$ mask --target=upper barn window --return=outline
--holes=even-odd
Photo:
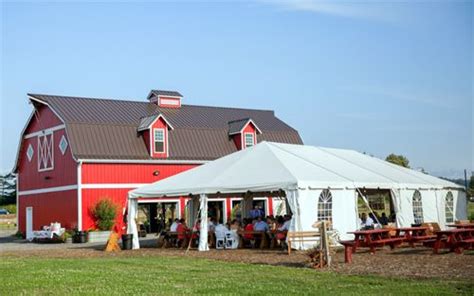
[[[245,147],[249,147],[254,146],[254,134],[252,133],[245,133]]]
[[[445,199],[445,213],[446,223],[450,223],[454,222],[454,199],[453,195],[451,191],[449,191],[446,196]]]
[[[154,129],[154,152],[157,153],[161,153],[165,152],[165,140],[164,129],[160,129],[162,128],[158,129]]]
[[[332,221],[332,195],[329,189],[324,189],[321,193],[318,200],[318,220],[321,221]]]
[[[51,132],[38,136],[38,171],[43,171],[52,170],[54,167],[54,162],[53,133]]]
[[[413,195],[412,204],[413,209],[414,221],[415,224],[419,224],[423,223],[423,215],[422,198],[421,193],[417,190],[416,190]]]

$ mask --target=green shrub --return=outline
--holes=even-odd
[[[94,218],[97,226],[100,230],[106,231],[111,230],[114,224],[115,224],[115,220],[117,212],[117,208],[115,204],[109,199],[103,199],[98,201],[94,207],[93,206],[92,213]]]

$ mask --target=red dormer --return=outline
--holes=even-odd
[[[169,135],[168,131],[173,129],[172,125],[170,124],[162,114],[156,114],[141,118],[140,123],[138,129],[138,133],[141,134],[151,157],[154,158],[167,158],[169,154],[169,146],[168,142]]]
[[[228,122],[229,128],[229,135],[233,140],[236,146],[239,150],[247,148],[253,146],[257,144],[257,134],[261,134],[262,132],[254,122],[253,120],[249,118],[242,119]]]
[[[157,90],[151,90],[149,95],[148,96],[148,100],[152,103],[154,103],[163,108],[180,108],[181,106],[181,102],[182,96],[179,92],[175,91]]]

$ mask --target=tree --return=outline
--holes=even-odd
[[[9,173],[5,175],[0,175],[0,205],[15,204],[16,202],[16,177],[11,173]]]
[[[410,168],[409,164],[409,160],[404,156],[402,155],[398,155],[391,153],[393,154],[388,155],[385,160],[389,162],[406,168]]]
[[[468,196],[473,197],[474,197],[474,175],[471,175],[470,182],[469,180],[469,185],[467,191]]]

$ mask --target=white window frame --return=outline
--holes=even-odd
[[[245,132],[244,135],[244,143],[246,148],[249,147],[251,147],[255,145],[255,134],[251,132]],[[247,144],[247,135],[251,135],[252,139],[252,144],[250,145]]]
[[[167,148],[166,141],[166,136],[165,129],[163,128],[154,128],[153,131],[153,152],[156,153],[166,153],[166,146]],[[157,147],[156,142],[162,142],[156,140],[156,133],[157,131],[161,131],[163,136],[163,150],[161,151],[157,151]]]
[[[419,190],[415,190],[412,197],[412,206],[413,212],[414,224],[420,224],[424,222],[423,211],[423,200],[421,192]],[[416,199],[419,195],[419,200],[414,200]]]
[[[318,221],[327,221],[332,222],[333,220],[333,213],[332,209],[333,197],[331,192],[329,189],[326,189],[322,190],[318,197],[317,209],[317,213]]]
[[[445,197],[445,222],[448,223],[454,223],[455,219],[454,204],[454,196],[451,191],[448,191]],[[448,205],[448,198],[450,198],[450,205]],[[452,219],[448,220],[448,213],[450,214],[450,218]]]
[[[37,136],[37,145],[38,143],[37,152],[38,153],[37,160],[37,164],[38,172],[41,172],[54,170],[54,132],[52,131],[47,131],[42,134]],[[48,142],[48,147],[44,147],[45,148],[47,149],[46,153],[50,152],[51,162],[51,167],[49,167],[41,168],[41,163],[43,160],[43,155],[40,150],[43,149],[43,142],[42,144],[41,138],[47,139],[47,138],[50,134],[51,136],[50,145]]]

